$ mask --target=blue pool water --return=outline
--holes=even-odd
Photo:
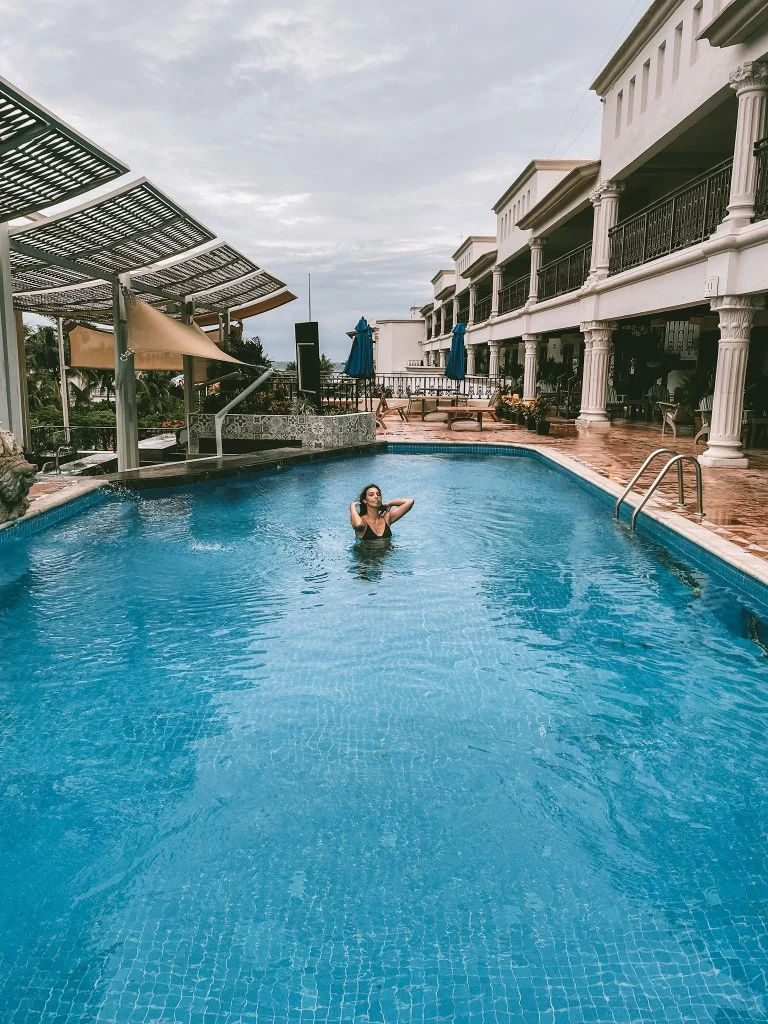
[[[191,489],[120,497],[0,550],[0,1017],[2,1024],[320,1022],[755,1022],[768,1020],[768,740],[768,669],[759,617],[733,593],[612,523],[606,505],[533,459],[392,454],[311,465]],[[347,520],[348,502],[372,479],[391,497],[417,496],[389,549],[356,549]]]

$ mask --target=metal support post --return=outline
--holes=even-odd
[[[63,321],[61,317],[56,318],[58,351],[60,380],[60,387],[62,406],[62,417],[65,436],[65,440],[69,443],[71,439],[70,432],[69,409],[69,401],[67,371],[65,359]]]
[[[194,371],[194,357],[185,354],[182,361],[184,380],[184,399],[185,421],[187,435],[189,439],[190,418],[196,411]],[[192,324],[194,312],[194,303],[185,300],[182,305],[181,321],[186,324]]]
[[[113,282],[113,315],[115,346],[115,384],[118,468],[119,472],[139,468],[139,458],[136,395],[136,384],[133,352],[129,349],[125,301],[122,288],[130,286],[130,276],[122,273]]]
[[[23,364],[23,330],[19,338],[13,305],[10,261],[8,222],[1,222],[0,227],[0,426],[10,430],[21,443],[25,444],[24,403],[20,368]]]

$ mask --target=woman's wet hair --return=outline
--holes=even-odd
[[[360,513],[363,516],[367,514],[367,504],[365,500],[365,496],[368,490],[372,488],[376,488],[381,496],[381,488],[376,483],[370,483],[363,488],[359,497]]]

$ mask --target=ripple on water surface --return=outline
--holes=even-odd
[[[601,504],[534,460],[391,455],[319,464],[172,493],[120,497],[5,550],[0,569],[0,840],[0,1020],[13,1024],[111,1022],[370,1021],[637,1022],[767,1020],[766,657],[759,643],[761,613],[678,560],[626,535]],[[346,507],[371,478],[388,498],[415,494],[417,505],[383,546],[353,544]]]

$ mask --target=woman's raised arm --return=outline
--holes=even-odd
[[[396,499],[387,503],[387,518],[390,523],[394,523],[408,513],[414,505],[414,498],[406,498],[404,499]]]
[[[357,509],[357,502],[352,502],[349,507],[350,513],[350,523],[355,530],[365,529],[366,524],[360,515]]]

